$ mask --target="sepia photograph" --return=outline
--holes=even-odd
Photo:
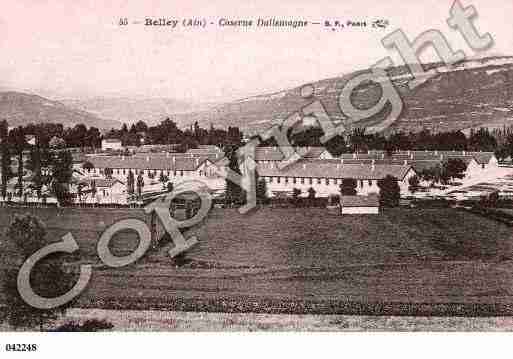
[[[179,1],[7,0],[0,11],[0,348],[3,353],[41,351],[40,339],[56,332],[114,333],[128,342],[132,332],[217,332],[357,333],[510,332],[513,328],[513,37],[511,0],[333,1]],[[2,335],[35,333],[37,340],[2,340]]]

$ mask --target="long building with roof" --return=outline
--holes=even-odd
[[[357,180],[357,194],[366,195],[379,192],[378,181],[389,175],[397,178],[402,195],[408,194],[409,182],[410,178],[451,158],[460,158],[467,164],[466,178],[477,176],[484,171],[497,167],[498,163],[493,153],[489,152],[443,151],[407,151],[395,152],[388,156],[382,151],[370,151],[366,153],[345,153],[335,159],[324,147],[298,148],[294,150],[307,154],[299,160],[281,168],[284,160],[283,152],[277,147],[256,147],[255,160],[259,177],[265,180],[269,196],[290,195],[294,189],[299,189],[305,196],[310,188],[314,189],[319,198],[340,193],[340,186],[344,178],[351,178]],[[124,182],[130,170],[135,174],[142,174],[146,182],[155,181],[163,174],[176,184],[188,180],[200,180],[213,190],[222,190],[225,186],[225,180],[216,173],[217,168],[215,164],[225,156],[219,148],[201,148],[187,153],[143,153],[130,156],[111,156],[99,155],[87,156],[87,160],[95,167],[86,171],[85,175],[102,176],[107,168],[112,169],[113,176]]]
[[[416,174],[414,168],[407,164],[366,164],[362,162],[351,164],[336,160],[303,159],[280,169],[277,163],[260,163],[257,167],[259,178],[263,178],[267,184],[267,189],[270,195],[276,195],[280,193],[291,193],[294,188],[300,189],[305,196],[310,187],[314,189],[318,197],[323,197],[340,194],[340,187],[343,179],[350,178],[355,179],[357,183],[357,195],[368,195],[374,193],[379,193],[378,181],[389,175],[397,179],[402,195],[408,194],[409,179]]]

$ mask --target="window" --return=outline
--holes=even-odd
[[[279,177],[277,177],[277,183],[280,183],[281,178]]]
[[[180,171],[180,176],[184,176],[184,171]]]
[[[481,165],[482,169],[485,169],[485,164],[483,164]]]
[[[321,184],[321,178],[318,178],[317,181],[318,184]]]
[[[368,180],[368,185],[371,186],[372,186],[372,180]]]
[[[273,177],[269,177],[269,183],[272,183],[273,181]]]
[[[364,185],[364,181],[362,180],[360,180],[360,186],[362,189]]]
[[[297,180],[294,176],[293,178],[292,181],[293,179],[293,184],[296,184],[296,180]]]
[[[329,185],[329,178],[326,178],[325,180],[325,184],[328,185]]]
[[[309,184],[312,185],[313,183],[313,179],[311,178],[309,178]]]
[[[126,173],[126,169],[122,169],[124,170],[122,172],[124,176]]]
[[[305,182],[305,178],[301,178],[301,184],[304,184]]]
[[[285,177],[284,179],[286,184],[288,184],[288,177]]]

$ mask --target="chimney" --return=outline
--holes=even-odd
[[[444,157],[442,153],[440,156],[440,160],[443,160]]]
[[[148,155],[146,158],[147,163],[148,162],[149,162],[150,159]]]
[[[306,170],[306,163],[303,163],[303,169]]]
[[[340,168],[340,164],[337,164],[337,170],[341,169]]]
[[[436,151],[435,149],[434,154],[437,155],[438,153],[437,149]]]
[[[464,149],[462,152],[462,155],[466,155],[466,151]]]
[[[174,155],[172,159],[173,165],[176,161],[176,157]]]
[[[169,158],[169,152],[166,152],[166,158]]]
[[[376,160],[372,159],[371,166],[371,171],[373,172],[375,169],[375,161]]]
[[[405,167],[407,164],[408,164],[406,159],[405,161],[404,159],[404,163],[403,163]]]
[[[196,157],[195,162],[196,166],[200,165],[199,164],[199,159],[197,158]]]
[[[341,159],[341,163],[343,166],[344,162],[344,159],[342,157]]]

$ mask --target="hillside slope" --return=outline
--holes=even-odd
[[[43,97],[36,95],[19,92],[8,91],[4,92],[0,92],[0,119],[4,119],[8,121],[10,126],[26,125],[30,123],[61,123],[65,126],[73,126],[81,123],[87,126],[93,126],[104,129],[109,129],[112,127],[120,127],[120,123],[113,120],[106,120],[84,111],[70,108],[60,102],[47,99]]]
[[[465,61],[449,69],[441,64],[427,64],[426,69],[436,68],[440,73],[412,91],[407,86],[410,79],[409,70],[404,66],[388,68],[387,73],[400,93],[404,103],[404,108],[400,118],[391,129],[418,130],[424,127],[439,131],[478,127],[483,125],[492,127],[513,124],[513,57],[492,57],[483,59]],[[175,116],[180,124],[185,125],[194,121],[209,122],[223,126],[233,125],[241,127],[251,134],[271,125],[275,119],[285,118],[309,102],[299,96],[299,87],[280,92],[247,98],[220,105],[210,110],[186,114],[180,114]],[[345,118],[338,106],[338,97],[345,83],[362,71],[358,71],[343,76],[313,82],[316,97],[322,101],[331,118],[338,120]],[[353,93],[353,100],[356,106],[368,107],[381,97],[380,87],[373,83],[366,83]],[[373,122],[381,119],[385,114],[379,114],[369,120]]]

